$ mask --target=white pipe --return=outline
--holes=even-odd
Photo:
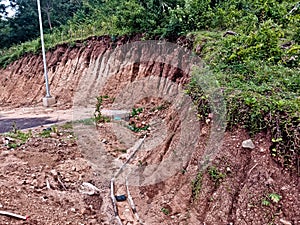
[[[42,19],[41,13],[40,0],[37,0],[38,11],[39,17],[40,33],[41,38],[42,52],[44,68],[44,73],[46,88],[46,97],[49,98],[51,97],[50,92],[48,78],[47,66],[46,59],[45,51],[44,40],[43,30]]]

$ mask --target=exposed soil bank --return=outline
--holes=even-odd
[[[300,224],[300,200],[299,192],[300,188],[299,177],[284,170],[272,160],[269,150],[271,144],[269,135],[261,133],[252,138],[256,148],[251,150],[241,147],[242,141],[249,138],[247,133],[240,129],[225,133],[224,142],[220,151],[210,166],[199,174],[199,160],[203,158],[203,154],[210,131],[210,124],[200,124],[199,142],[191,156],[191,160],[176,174],[170,178],[152,185],[131,188],[131,192],[141,219],[148,224],[208,225],[239,224],[243,225],[254,224]],[[97,173],[97,168],[91,168],[90,164],[93,160],[82,154],[82,150],[68,132],[43,139],[38,136],[32,138],[25,144],[13,150],[8,150],[3,140],[0,149],[0,204],[3,209],[30,215],[32,219],[26,222],[0,217],[1,224],[113,224],[107,214],[112,215],[109,197],[109,185],[102,180],[102,174]],[[86,79],[88,89],[81,92],[87,95],[100,80],[98,74],[91,71],[105,71],[108,58],[103,57],[114,47],[140,38],[121,38],[114,42],[108,37],[90,38],[84,43],[79,43],[72,47],[62,45],[47,54],[52,95],[57,98],[59,108],[71,107],[78,84]],[[12,64],[6,69],[0,71],[0,106],[14,108],[21,106],[39,104],[45,92],[41,56],[29,55]],[[134,83],[137,79],[154,76],[168,79],[179,85],[188,82],[189,76],[178,68],[154,62],[139,64],[128,64],[117,70],[103,89],[94,91],[114,98],[128,84]],[[169,129],[165,135],[160,135],[164,140],[162,147],[138,156],[136,162],[142,164],[159,162],[173,152],[171,147],[180,131],[176,122],[167,119],[171,113],[166,109],[165,115],[159,115],[168,122]],[[110,132],[112,125],[108,123],[98,129],[98,133],[85,135],[92,137],[96,136],[114,157],[120,157],[120,152],[116,154],[116,142]],[[100,187],[103,192],[96,196],[90,197],[80,194],[78,190],[83,182],[90,182]],[[127,224],[134,224],[126,219],[126,208],[120,207],[122,218]],[[145,107],[152,102],[150,98],[136,107]],[[139,117],[146,123],[151,113]],[[131,133],[130,137],[135,141],[139,135]],[[125,138],[124,144],[129,143],[129,139]],[[55,172],[59,172],[60,183]],[[47,179],[50,184],[50,190],[47,186]],[[157,134],[153,129],[151,135]],[[86,138],[87,146],[90,139]],[[97,61],[102,56],[102,62]]]

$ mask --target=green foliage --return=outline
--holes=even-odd
[[[232,63],[237,62],[241,63],[256,59],[263,59],[272,62],[277,62],[281,60],[281,56],[283,52],[279,45],[280,38],[282,38],[284,34],[281,28],[277,25],[271,20],[266,21],[260,24],[257,30],[252,32],[248,35],[242,35],[236,36],[226,39],[231,45],[227,52],[228,58],[228,62]]]
[[[7,133],[4,135],[13,139],[13,141],[9,141],[8,146],[10,148],[15,148],[19,147],[24,144],[28,141],[28,139],[32,137],[32,132],[30,130],[27,132],[23,132],[19,130],[15,130],[12,132]]]
[[[143,131],[146,131],[150,126],[149,125],[145,125],[141,127],[137,127],[135,123],[133,123],[127,127],[132,131],[136,133]]]
[[[271,202],[278,203],[281,199],[283,197],[278,194],[276,193],[271,193],[270,195],[269,193],[269,198],[273,201]]]
[[[169,215],[170,213],[169,209],[163,207],[162,209],[161,207],[161,211],[166,215]]]
[[[96,108],[94,113],[94,117],[96,124],[101,123],[103,123],[110,122],[110,118],[102,115],[101,111],[101,107],[103,102],[103,98],[106,98],[106,96],[100,96],[95,99],[97,99]]]
[[[225,179],[226,178],[226,174],[223,173],[218,170],[215,166],[212,166],[208,168],[208,174],[210,175],[210,179],[214,182],[216,187],[220,185],[221,181]]]
[[[132,108],[131,115],[133,117],[138,116],[142,111],[143,113],[143,108]]]
[[[200,192],[202,188],[202,181],[203,177],[202,172],[198,172],[197,176],[196,177],[192,182],[192,198],[194,201],[198,199],[200,194]]]
[[[40,134],[40,136],[44,138],[47,138],[51,137],[52,129],[44,129]]]
[[[286,37],[282,42],[282,32],[286,32],[284,29],[277,25],[272,28],[273,21],[268,20],[260,25],[248,34],[240,34],[236,36],[230,36],[222,37],[222,34],[215,32],[200,32],[196,34],[195,49],[201,49],[200,56],[209,64],[215,78],[218,80],[221,87],[224,91],[224,96],[226,101],[228,130],[238,125],[244,127],[252,134],[263,131],[269,130],[274,140],[281,140],[283,141],[273,142],[270,150],[275,159],[284,166],[289,167],[297,165],[297,159],[300,153],[299,127],[300,117],[299,113],[300,103],[299,93],[300,87],[300,75],[298,57],[298,44],[293,44],[287,49],[281,47],[281,45],[288,42],[292,36]],[[198,107],[200,118],[205,119],[210,111],[209,104],[209,96],[205,95],[196,79],[192,78],[187,90]],[[296,59],[292,64],[288,59],[292,57]]]
[[[269,206],[271,203],[268,199],[264,198],[263,200],[262,198],[262,205],[265,206]]]
[[[262,199],[262,205],[265,206],[270,206],[271,204],[271,202],[277,204],[275,203],[279,203],[279,202],[282,198],[283,197],[276,193],[272,193],[268,194],[265,198]]]

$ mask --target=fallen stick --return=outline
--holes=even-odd
[[[61,180],[60,179],[58,175],[57,178],[58,181],[65,191],[67,191],[66,187],[65,186]]]
[[[7,216],[22,220],[26,220],[30,217],[26,216],[23,216],[13,213],[5,211],[0,211],[0,215]]]

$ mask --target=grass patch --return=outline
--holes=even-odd
[[[299,162],[300,148],[300,141],[299,137],[300,127],[300,115],[299,111],[300,105],[300,75],[299,62],[295,61],[292,63],[288,61],[293,57],[298,59],[294,49],[298,49],[297,44],[288,49],[283,49],[280,47],[288,38],[282,40],[281,33],[285,31],[278,27],[272,31],[273,24],[269,22],[261,24],[253,33],[241,33],[235,36],[229,36],[223,37],[222,32],[216,31],[209,32],[207,31],[196,33],[195,49],[201,49],[198,53],[210,67],[212,73],[223,91],[227,109],[226,118],[228,131],[238,126],[247,129],[251,135],[261,132],[271,131],[272,144],[270,151],[275,160],[283,166],[295,171]],[[205,119],[211,111],[209,107],[209,96],[206,96],[197,82],[197,78],[192,78],[187,88],[187,92],[192,98],[198,107],[198,111],[200,118]],[[267,49],[260,49],[268,43]],[[287,58],[287,54],[295,54],[288,56],[291,58]]]

